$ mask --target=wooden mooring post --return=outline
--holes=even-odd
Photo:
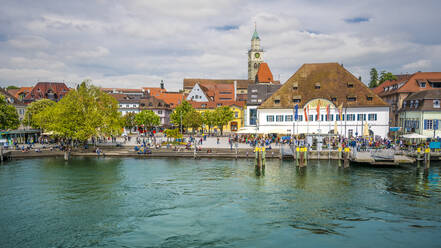
[[[338,166],[341,167],[341,160],[343,159],[342,154],[342,149],[340,145],[339,144],[338,151]]]
[[[430,148],[426,148],[425,151],[424,167],[425,170],[428,170],[430,167]]]
[[[345,147],[344,152],[344,168],[348,168],[349,166],[349,157],[350,149],[349,147]]]
[[[263,146],[262,148],[256,147],[255,150],[255,167],[256,175],[258,176],[263,175],[265,170],[266,154],[265,148]]]
[[[295,152],[296,156],[295,154],[296,164],[299,165],[300,150],[300,147],[296,147],[295,150],[296,154]]]

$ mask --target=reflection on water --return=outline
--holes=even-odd
[[[67,162],[57,159],[41,159],[16,161],[0,166],[0,239],[3,247],[85,247],[90,246],[139,247],[187,247],[191,246],[252,247],[284,247],[295,243],[303,247],[339,247],[343,244],[349,247],[395,246],[400,247],[435,247],[441,242],[441,197],[440,166],[434,163],[428,172],[412,167],[390,168],[375,168],[353,167],[345,170],[333,161],[309,161],[307,167],[298,168],[293,161],[267,160],[264,173],[255,171],[254,160],[176,159],[149,159],[77,158]]]

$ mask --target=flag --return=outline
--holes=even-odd
[[[327,121],[331,121],[330,116],[330,105],[328,104],[326,108],[327,116]]]
[[[318,100],[317,103],[317,121],[320,121],[320,100]]]
[[[339,117],[341,118],[339,118],[341,122],[342,118],[342,111],[343,103],[339,105],[341,106],[338,107]]]
[[[294,108],[295,110],[294,120],[297,121],[298,119],[298,104],[296,104]]]
[[[308,117],[307,108],[308,104],[304,109],[305,121],[308,121]]]

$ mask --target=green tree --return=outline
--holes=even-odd
[[[378,80],[378,73],[376,69],[375,68],[371,68],[370,73],[370,79],[369,88],[374,88],[378,86],[377,84]]]
[[[11,85],[7,87],[6,90],[19,89],[21,88],[13,85]]]
[[[183,120],[183,125],[188,128],[192,127],[193,133],[202,125],[202,117],[200,113],[194,110],[189,112],[188,112],[184,115]]]
[[[203,124],[205,124],[208,128],[209,133],[211,133],[211,128],[215,126],[216,124],[216,116],[215,111],[206,111],[202,113],[202,116]]]
[[[3,95],[0,95],[0,130],[17,129],[20,124],[19,117],[16,108],[8,103]]]
[[[144,125],[144,127],[149,128],[160,125],[160,117],[150,110],[144,110],[135,115],[135,121],[137,125]]]
[[[54,101],[47,99],[40,99],[40,100],[33,102],[29,104],[26,110],[26,114],[24,119],[23,120],[23,124],[24,124],[31,127],[36,129],[41,128],[44,126],[44,122],[46,122],[46,116],[43,114],[39,114],[48,110],[48,108],[52,107],[56,104]]]
[[[386,81],[390,81],[397,80],[397,77],[390,72],[387,72],[383,70],[380,75],[379,84],[381,84]]]
[[[132,112],[127,113],[124,117],[124,126],[130,130],[129,132],[131,133],[132,129],[136,126],[136,122],[135,120],[136,114]]]
[[[82,142],[86,142],[90,137],[103,135],[108,136],[113,136],[120,135],[123,124],[121,115],[118,111],[118,104],[115,98],[101,91],[99,88],[92,85],[88,81],[84,81],[76,89],[69,91],[69,93],[53,106],[40,113],[46,120],[44,124],[44,128],[55,133],[64,140],[67,147],[70,148],[71,141],[76,140]],[[67,160],[69,156],[69,148],[65,152],[65,159]]]
[[[216,108],[215,112],[216,124],[220,129],[221,131],[221,135],[223,135],[223,127],[228,124],[228,123],[234,119],[234,114],[232,110],[227,106],[224,106]]]
[[[195,110],[193,108],[190,103],[184,100],[180,105],[178,105],[170,116],[170,119],[173,124],[178,127],[180,127],[182,123],[184,115],[187,113]]]
[[[168,138],[172,138],[176,140],[177,139],[182,139],[183,135],[179,132],[179,129],[175,128],[177,129],[166,129],[164,132],[164,134],[165,132]]]

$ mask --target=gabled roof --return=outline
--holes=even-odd
[[[9,93],[6,89],[0,88],[0,95],[3,95],[8,103],[12,105],[19,105],[21,106],[26,105],[23,102],[18,99],[13,95]]]
[[[283,84],[281,88],[265,101],[259,108],[290,109],[296,104],[302,107],[310,100],[320,98],[331,100],[336,97],[334,103],[337,107],[341,104],[346,107],[359,107],[382,106],[386,107],[389,105],[379,97],[347,70],[337,63],[316,63],[312,64],[303,64],[300,69]],[[300,103],[296,103],[292,102],[294,98],[301,99]],[[348,99],[356,97],[356,101],[348,101]]]
[[[188,101],[192,106],[193,108],[198,109],[214,109],[218,107],[218,104],[221,104],[221,106],[231,106],[244,107],[244,102],[240,101],[216,101],[202,102]]]
[[[434,89],[430,90],[426,90],[413,93],[406,98],[405,99],[406,101],[411,100],[426,100],[441,99],[441,89]]]
[[[26,102],[33,101],[46,98],[47,100],[48,98],[47,93],[52,90],[52,93],[56,94],[56,99],[52,99],[54,100],[58,100],[60,99],[69,92],[69,88],[67,87],[65,83],[49,82],[38,82],[32,89],[30,93],[25,96],[23,100]]]
[[[239,89],[247,89],[248,85],[250,84],[254,84],[253,80],[232,79],[207,79],[189,78],[185,78],[183,84],[183,88],[186,89],[192,89],[195,84],[198,83],[205,86],[207,85],[220,84],[233,84],[235,80],[236,81],[238,90]]]
[[[157,95],[154,96],[154,97],[161,100],[170,105],[171,108],[174,108],[181,104],[184,98],[184,94],[179,92],[167,92]]]
[[[259,67],[258,71],[256,75],[257,79],[257,83],[271,83],[275,80],[273,80],[273,75],[267,63],[261,63]]]
[[[396,80],[390,81],[386,81],[372,90],[380,96],[385,96],[397,93],[409,93],[427,90],[431,90],[433,89],[430,84],[432,82],[441,82],[441,72],[419,72],[409,75],[405,75],[405,76]],[[425,87],[420,87],[421,83],[425,83]]]
[[[159,87],[143,87],[144,92],[150,92],[150,95],[155,96],[159,96],[161,94],[166,92],[166,90]]]

